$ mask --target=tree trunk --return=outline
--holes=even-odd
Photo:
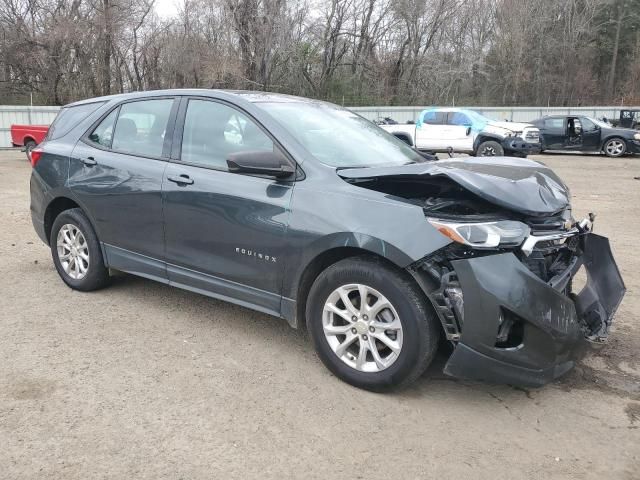
[[[615,97],[614,93],[617,65],[618,53],[619,49],[621,26],[625,11],[624,5],[621,2],[618,6],[618,14],[613,48],[611,62],[609,77],[608,76],[607,91],[608,95],[613,99]]]

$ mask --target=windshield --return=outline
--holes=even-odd
[[[362,167],[386,165],[400,165],[425,161],[422,156],[406,144],[373,123],[348,110],[330,104],[293,102],[289,103],[266,103],[255,103],[260,108],[266,111],[272,116],[286,129],[316,158],[323,163],[337,167]]]
[[[604,122],[600,120],[590,117],[584,117],[586,118],[595,124],[602,128],[611,128],[611,125]]]

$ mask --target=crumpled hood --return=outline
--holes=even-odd
[[[544,164],[526,159],[506,157],[473,157],[469,158],[457,158],[402,166],[384,167],[352,168],[336,171],[342,179],[358,180],[382,178],[415,179],[443,176],[448,178],[474,194],[498,206],[527,215],[536,216],[554,214],[567,208],[570,203],[570,193],[568,188],[556,174]]]

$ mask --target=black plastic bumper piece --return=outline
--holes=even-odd
[[[639,154],[640,152],[640,140],[637,140],[633,139],[631,140],[627,140],[627,151],[628,153]]]
[[[614,260],[607,239],[593,234],[587,234],[582,238],[584,251],[582,261],[587,273],[587,286],[576,296],[571,298],[536,276],[512,253],[506,253],[452,261],[462,289],[464,298],[464,322],[460,339],[444,369],[445,373],[455,377],[530,387],[539,387],[559,377],[571,369],[576,361],[586,350],[589,343],[585,338],[585,333],[593,330],[594,324],[604,335],[625,292],[625,287]],[[517,344],[503,345],[498,340],[501,323],[507,320],[519,324],[520,336]],[[571,265],[571,273],[575,273],[575,265]]]
[[[540,153],[541,149],[541,143],[530,143],[526,141],[520,137],[508,137],[501,142],[502,146],[506,153],[513,153],[513,152],[527,155]]]

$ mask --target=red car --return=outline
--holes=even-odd
[[[13,146],[24,146],[28,158],[30,158],[30,152],[37,145],[43,141],[49,129],[49,125],[11,125],[11,135]]]

